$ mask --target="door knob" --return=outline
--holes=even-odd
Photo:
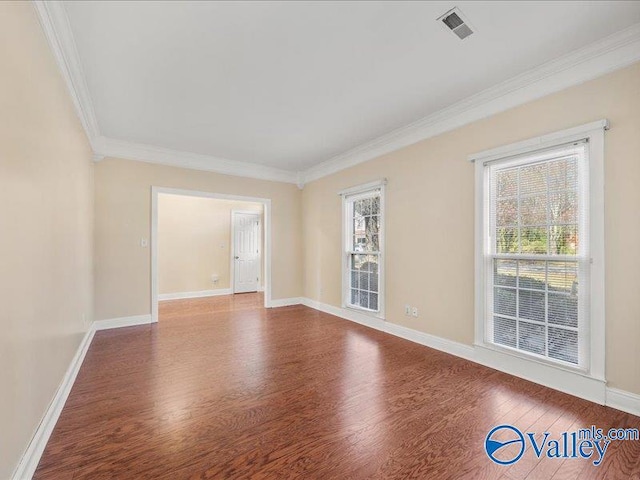
[[[239,256],[238,256],[233,257],[237,260],[238,258],[239,260]]]

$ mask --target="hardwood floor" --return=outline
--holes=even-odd
[[[115,479],[250,478],[357,479],[383,478],[450,479],[640,479],[640,441],[613,442],[598,468],[584,460],[536,459],[530,451],[511,467],[494,464],[484,452],[485,435],[496,425],[510,423],[525,431],[560,433],[594,424],[600,427],[640,427],[640,418],[588,402],[302,306],[264,310],[260,293],[161,303],[159,323],[97,332],[68,400],[35,474],[36,479]]]

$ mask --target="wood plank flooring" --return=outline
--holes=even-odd
[[[599,468],[584,460],[537,459],[528,451],[519,462],[507,467],[492,463],[484,452],[484,437],[493,426],[509,422],[522,430],[554,433],[590,426],[640,427],[640,418],[594,404],[302,306],[265,310],[261,293],[161,302],[160,323],[97,332],[36,473],[36,479],[185,479],[189,478],[324,479],[566,479],[640,479],[640,442],[613,442]]]

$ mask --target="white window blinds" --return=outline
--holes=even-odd
[[[588,204],[588,165],[586,142],[576,142],[551,149],[485,163],[486,186],[485,209],[488,215],[485,250],[486,294],[485,340],[490,343],[554,361],[584,368],[588,357],[588,277],[589,273]]]

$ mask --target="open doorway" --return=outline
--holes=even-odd
[[[182,300],[187,308],[188,299],[213,305],[232,301],[238,303],[249,301],[246,294],[242,300],[234,300],[246,293],[253,293],[252,302],[258,299],[266,308],[270,302],[269,274],[270,260],[269,224],[270,200],[266,199],[152,187],[152,229],[151,236],[152,258],[152,321],[158,321],[159,302]]]

